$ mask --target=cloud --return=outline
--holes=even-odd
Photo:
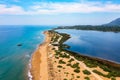
[[[120,13],[120,4],[114,4],[109,2],[103,3],[105,4],[98,2],[93,2],[79,3],[73,2],[67,3],[63,2],[65,3],[61,2],[62,3],[58,2],[60,3],[56,2],[57,3],[52,2],[46,3],[48,2],[44,2],[42,3],[38,3],[31,6],[28,6],[26,11],[23,6],[20,6],[12,5],[8,7],[8,6],[4,4],[0,4],[0,14],[4,14],[19,15],[32,15],[47,14],[61,14],[76,13],[90,13],[99,12],[103,12]]]
[[[0,14],[10,14],[8,15],[12,14],[16,14],[14,15],[20,14],[21,14],[21,15],[26,13],[26,11],[24,11],[22,7],[13,5],[14,6],[8,7],[6,6],[8,5],[1,4],[0,7]]]

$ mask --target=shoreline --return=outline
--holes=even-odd
[[[66,50],[69,52],[73,52],[71,53],[77,54],[84,57],[98,61],[100,61],[100,62],[108,64],[120,69],[120,63],[118,63],[114,61],[101,58],[97,57],[90,56],[88,55],[84,55],[70,50]]]
[[[39,70],[39,63],[37,62],[37,63],[35,63],[37,59],[38,61],[40,61],[40,55],[38,55],[38,50],[39,50],[39,47],[35,50],[35,52],[32,54],[32,56],[31,56],[30,64],[31,66],[29,71],[30,71],[30,73],[32,77],[31,80],[39,80],[35,78],[37,76],[35,74],[39,74],[39,72],[37,73],[33,71]],[[38,55],[38,57],[36,55]],[[36,60],[34,60],[36,58]],[[37,69],[35,70],[35,68]],[[36,65],[34,66],[34,65]],[[37,64],[38,64],[38,65]],[[37,68],[36,68],[37,67]]]
[[[32,76],[31,78],[33,78],[30,80],[49,80],[47,79],[52,80],[68,80],[66,79],[65,74],[66,72],[63,71],[65,71],[64,69],[65,69],[64,67],[66,67],[67,71],[71,73],[72,74],[76,75],[78,74],[74,72],[73,69],[69,68],[69,66],[64,65],[60,65],[60,59],[65,61],[63,61],[63,62],[68,60],[69,61],[67,57],[66,59],[65,59],[58,57],[55,56],[58,55],[59,51],[59,50],[63,50],[62,51],[61,53],[60,51],[60,55],[63,55],[63,52],[68,54],[66,55],[70,57],[69,58],[73,59],[74,59],[74,61],[78,63],[81,68],[80,69],[82,68],[82,70],[87,69],[91,74],[90,79],[106,80],[110,80],[113,78],[108,79],[108,77],[100,76],[96,73],[93,72],[94,69],[97,70],[101,71],[103,74],[104,72],[106,76],[107,74],[105,73],[109,73],[105,71],[103,71],[105,70],[100,67],[101,66],[105,67],[107,63],[107,66],[112,66],[112,67],[117,69],[117,67],[119,71],[120,67],[120,64],[103,59],[98,58],[84,55],[76,53],[77,52],[66,50],[65,48],[61,49],[61,44],[63,48],[63,45],[63,43],[70,38],[70,35],[62,33],[58,33],[53,31],[54,32],[50,31],[45,31],[44,34],[45,35],[45,39],[43,43],[39,45],[39,46],[33,54],[31,60],[31,67],[30,71]],[[95,69],[93,66],[93,69],[89,68],[86,63],[85,64],[86,59],[91,61],[93,61],[93,63],[97,61],[97,66]],[[85,75],[81,72],[80,71],[80,75],[82,75],[82,80],[84,79]],[[77,57],[81,57],[82,61],[76,58],[77,55]],[[120,77],[116,77],[116,80],[119,80],[120,78]],[[63,69],[59,69],[60,67],[64,66],[63,67]],[[67,64],[69,62],[64,62]],[[68,78],[72,77],[70,76],[68,77],[67,78]],[[63,74],[62,72],[63,72],[64,72]],[[76,78],[75,80],[77,80]],[[59,63],[56,63],[57,62]]]
[[[44,41],[41,43],[33,54],[31,60],[31,67],[30,72],[32,76],[32,80],[41,80],[39,79],[44,80],[47,80],[47,77],[45,78],[44,74],[41,74],[42,70],[44,73],[44,70],[47,71],[47,58],[46,59],[47,54],[46,50],[48,43],[47,41],[49,41],[48,35],[46,30],[44,33],[45,37]],[[43,79],[41,79],[41,76],[44,76]],[[47,72],[45,73],[47,76]],[[44,53],[46,54],[43,54]]]
[[[27,71],[28,79],[28,80],[32,80],[33,77],[31,73],[31,67],[32,67],[31,63],[32,57],[29,61],[28,68],[28,73]],[[33,55],[33,54],[32,53],[32,55]]]

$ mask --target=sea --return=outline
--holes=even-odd
[[[8,25],[6,26],[0,26],[0,80],[31,80],[30,77],[31,76],[29,72],[29,69],[30,65],[29,65],[32,53],[34,52],[39,45],[39,44],[43,42],[44,38],[43,31],[51,29],[54,26],[27,26],[29,25],[25,26],[17,26],[11,25],[13,26]],[[17,46],[20,44],[22,46]]]
[[[29,72],[30,64],[31,57],[34,52],[43,41],[44,40],[44,36],[43,32],[46,30],[49,30],[58,26],[31,26],[33,25],[22,26],[16,25],[18,26],[12,25],[9,25],[5,26],[0,26],[0,80],[31,80],[31,76]],[[83,30],[58,30],[58,32],[67,33],[71,35],[71,37],[68,41],[64,42],[70,46],[70,50],[77,52],[81,54],[97,57],[120,63],[120,32],[117,33],[113,32],[107,32]],[[22,46],[17,46],[20,44]]]

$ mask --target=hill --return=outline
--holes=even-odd
[[[104,25],[111,26],[120,26],[120,18],[118,18],[114,20],[107,24]]]

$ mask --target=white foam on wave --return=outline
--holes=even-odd
[[[33,80],[33,77],[30,71],[31,69],[32,64],[31,66],[31,61],[32,57],[29,61],[29,65],[28,63],[29,67],[28,74],[28,80]],[[39,47],[38,46],[40,45],[36,45],[36,50],[35,48],[34,53]],[[30,55],[33,56],[33,55],[34,54]]]
[[[31,80],[32,80],[32,76],[29,70],[28,73],[28,79]]]
[[[28,79],[31,80],[32,80],[33,77],[30,71],[31,67],[31,59],[29,62],[29,66],[28,75]]]
[[[31,55],[27,54],[24,56],[30,58],[30,56]]]

